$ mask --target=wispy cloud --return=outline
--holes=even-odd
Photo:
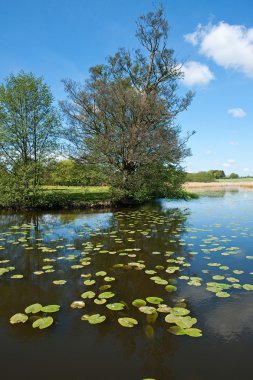
[[[233,69],[241,72],[253,78],[253,28],[247,28],[243,25],[233,25],[225,22],[221,22],[215,25],[209,24],[204,26],[199,24],[195,32],[184,35],[186,41],[190,42],[193,46],[198,46],[200,53],[212,59],[217,64],[225,68]]]
[[[242,118],[246,116],[248,114],[241,108],[230,108],[232,109],[228,109],[227,113],[233,117],[236,118]]]
[[[230,159],[228,160],[224,163],[221,165],[224,167],[229,167],[233,166],[236,162],[234,159]]]
[[[208,66],[199,62],[195,61],[190,61],[183,65],[184,78],[183,81],[186,86],[201,85],[205,85],[209,83],[210,81],[214,79],[214,75],[210,70]]]
[[[230,140],[229,145],[235,146],[239,145],[239,142],[237,141],[231,141]]]

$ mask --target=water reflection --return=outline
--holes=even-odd
[[[196,359],[205,354],[209,361],[214,360],[216,346],[223,347],[223,360],[228,360],[228,356],[238,355],[235,347],[226,348],[228,343],[242,342],[249,347],[253,341],[251,294],[239,289],[231,289],[231,298],[220,299],[206,289],[206,284],[218,270],[207,266],[212,260],[229,267],[228,276],[235,276],[233,269],[243,269],[240,279],[241,283],[251,283],[253,276],[249,274],[253,261],[245,260],[246,256],[251,254],[253,233],[252,229],[253,193],[246,194],[229,192],[220,197],[205,197],[189,202],[173,202],[165,200],[141,208],[111,212],[81,213],[70,212],[52,213],[2,213],[0,220],[1,231],[0,238],[0,260],[11,260],[1,266],[14,266],[14,270],[0,276],[0,340],[4,349],[0,361],[5,364],[4,379],[27,378],[27,373],[36,373],[41,368],[37,378],[86,379],[131,379],[154,378],[158,380],[178,379],[210,379],[216,375],[214,368],[204,375],[202,364],[196,365]],[[203,329],[204,336],[198,340],[182,336],[174,336],[165,331],[169,326],[164,321],[164,314],[153,324],[147,321],[147,317],[132,306],[132,300],[145,297],[158,296],[164,299],[164,303],[174,306],[178,299],[184,298],[191,315],[199,320],[197,326]],[[11,315],[23,311],[26,306],[36,302],[61,305],[61,311],[54,315],[55,325],[44,331],[33,330],[30,323],[20,326],[11,326],[8,322]],[[86,306],[81,310],[71,310],[70,303],[79,299],[83,291],[92,290],[97,294],[106,282],[116,295],[113,302],[124,301],[127,305],[124,311],[112,312],[103,305],[96,305],[92,300],[85,300]],[[157,276],[177,286],[177,293],[168,293],[163,286],[156,284],[144,270],[134,270],[130,262],[145,264],[145,270],[155,270]],[[93,326],[79,319],[84,314],[100,313],[107,316],[105,324]],[[127,316],[135,317],[140,324],[135,329],[125,329],[118,325],[117,318]],[[169,260],[173,260],[181,258],[180,271],[170,274],[165,272]],[[201,278],[201,286],[190,286],[187,281],[180,279],[181,275]],[[85,285],[82,275],[90,275],[97,281],[91,288]],[[108,276],[116,280],[107,282],[94,274],[99,271],[106,271]],[[231,246],[237,247],[238,254],[227,256],[221,255]],[[52,280],[63,279],[68,282],[61,286],[54,285]],[[13,273],[23,274],[24,278],[19,280],[10,278]],[[72,267],[86,261],[91,263],[76,269]],[[236,379],[236,371],[231,370],[229,379]],[[41,367],[41,362],[47,363],[47,370]],[[53,265],[48,271],[42,267]],[[10,357],[15,357],[15,367]],[[221,359],[218,366],[224,366]]]

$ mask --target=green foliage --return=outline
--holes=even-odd
[[[53,185],[68,186],[99,186],[107,183],[107,177],[101,168],[97,165],[83,165],[79,162],[69,159],[56,162],[50,164],[45,174],[45,183]]]
[[[178,84],[183,76],[183,71],[174,56],[174,52],[167,47],[168,24],[164,16],[164,11],[161,6],[154,12],[150,12],[138,19],[136,35],[141,49],[131,52],[123,48],[108,58],[107,63],[90,68],[90,75],[83,86],[69,80],[64,81],[69,100],[61,102],[62,109],[67,118],[68,126],[62,130],[57,111],[53,105],[53,98],[50,90],[43,80],[30,73],[20,72],[16,75],[11,74],[0,86],[0,207],[19,208],[36,208],[81,207],[109,200],[123,204],[141,203],[156,197],[190,197],[181,188],[186,177],[179,163],[190,154],[187,143],[191,133],[182,139],[180,129],[175,120],[175,116],[187,109],[191,102],[193,95],[190,91],[182,96],[178,90]],[[111,192],[88,193],[84,191],[70,191],[44,189],[42,185],[73,186],[94,186],[109,185]],[[70,150],[72,159],[58,160],[60,153],[58,149],[59,141]]]
[[[133,203],[141,203],[156,197],[184,198],[184,193],[182,189],[182,185],[185,179],[185,175],[183,171],[180,167],[169,165],[171,166],[165,167],[159,163],[156,162],[148,165],[144,165],[138,170],[127,174],[126,181],[122,183],[121,173],[115,174],[112,179],[112,189],[111,191],[113,200],[124,204]]]
[[[181,112],[185,111],[191,102],[193,95],[190,91],[183,96],[179,95],[178,84],[183,75],[180,65],[174,57],[174,52],[167,47],[168,24],[164,17],[164,11],[161,6],[156,12],[150,12],[138,19],[136,35],[141,48],[131,54],[128,49],[121,48],[114,56],[110,56],[105,65],[100,65],[90,68],[90,76],[84,84],[79,84],[71,80],[64,80],[68,100],[61,102],[62,109],[70,126],[67,135],[74,156],[88,165],[103,165],[108,181],[112,189],[112,196],[114,200],[125,204],[145,201],[155,197],[177,195],[181,193],[182,175],[180,161],[191,153],[186,145],[191,134],[182,139],[180,129],[175,121],[175,117]]]
[[[37,78],[32,74],[27,74],[22,71],[16,75],[11,74],[0,86],[0,156],[1,172],[4,173],[0,183],[1,199],[1,206],[8,207],[35,207],[39,192],[39,187],[45,165],[49,157],[55,153],[57,146],[57,137],[59,134],[59,118],[56,110],[53,106],[53,97],[47,85],[43,82],[42,78]]]
[[[187,173],[185,178],[186,182],[211,182],[215,180],[215,178],[211,172],[207,172],[201,171],[202,172],[194,173]]]
[[[239,177],[240,176],[236,173],[231,173],[229,176],[230,179],[238,179]]]
[[[224,171],[222,170],[211,170],[207,172],[210,173],[211,173],[214,178],[217,179],[225,178],[226,176]]]

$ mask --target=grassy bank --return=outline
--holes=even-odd
[[[37,196],[35,203],[31,196],[31,200],[26,201],[27,206],[17,206],[17,204],[7,205],[0,202],[0,209],[41,209],[45,210],[56,209],[82,209],[105,208],[110,208],[118,204],[113,201],[109,186],[42,186]],[[188,200],[199,197],[196,193],[187,190],[178,195],[178,198]],[[128,206],[134,205],[130,203]]]
[[[108,186],[88,186],[84,187],[74,186],[43,186],[42,191],[39,197],[39,206],[42,208],[91,208],[108,207],[112,205],[109,188]]]

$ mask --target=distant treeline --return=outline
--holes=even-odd
[[[232,173],[228,176],[226,176],[225,172],[222,170],[212,170],[208,171],[202,171],[194,173],[187,173],[186,176],[186,181],[189,182],[210,182],[214,181],[218,179],[223,179],[227,178],[231,179],[235,179],[239,178],[239,175],[236,173]]]

